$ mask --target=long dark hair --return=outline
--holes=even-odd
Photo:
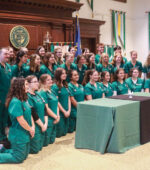
[[[66,80],[63,80],[63,83],[61,79],[61,76],[63,72],[64,71],[66,71],[62,68],[57,68],[55,72],[55,77],[54,75],[55,79],[55,82],[57,86],[61,89],[62,87],[61,82],[62,82],[63,86],[66,88],[68,88],[68,84]]]
[[[107,71],[103,71],[101,74],[101,81],[103,82],[105,78],[105,76],[108,72],[110,76],[110,73]],[[110,81],[110,80],[109,79],[109,81]]]
[[[18,64],[19,63],[21,58],[25,55],[27,54],[23,51],[18,51],[16,57],[16,63]]]
[[[118,68],[120,69],[117,69],[114,75],[114,81],[118,81],[118,75],[120,71],[124,71],[125,74],[125,72],[123,68]],[[125,81],[125,76],[124,79]]]
[[[98,72],[94,69],[90,70],[87,70],[85,73],[85,74],[82,84],[84,87],[90,80],[90,76],[94,74],[94,72]]]
[[[35,60],[37,56],[40,56],[37,54],[32,54],[30,58],[30,70],[33,72],[40,71],[40,66],[38,66],[35,64]]]
[[[54,54],[55,53],[47,52],[44,57],[43,60],[43,64],[45,64],[48,68],[49,64],[49,60]],[[56,62],[55,60],[55,63],[52,64],[52,66],[57,63]],[[55,58],[55,57],[54,56],[54,58]]]
[[[87,68],[90,69],[96,69],[96,64],[95,63],[91,63],[90,58],[94,55],[95,57],[95,54],[94,53],[90,53],[85,56],[86,58],[87,64]]]
[[[6,100],[6,104],[5,102],[6,107],[8,107],[10,102],[14,96],[15,97],[18,99],[22,101],[26,101],[27,99],[27,95],[25,91],[25,79],[21,77],[22,78],[13,78],[11,82],[11,86],[8,93]]]

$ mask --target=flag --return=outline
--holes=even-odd
[[[54,44],[52,42],[50,46],[51,52],[54,52]]]
[[[92,11],[92,17],[93,19],[94,15],[93,9],[94,10],[93,4],[93,0],[87,0],[88,3]]]
[[[121,45],[124,49],[126,48],[125,45],[125,14],[124,12],[112,11],[112,16],[113,30],[113,34],[114,40],[116,45]]]
[[[81,50],[81,42],[80,33],[80,29],[78,15],[76,15],[76,25],[75,38],[74,46],[75,46],[77,50],[75,56],[76,57],[82,53]]]
[[[90,7],[93,12],[93,0],[87,0]]]

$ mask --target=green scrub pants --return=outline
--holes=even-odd
[[[29,153],[30,147],[30,143],[28,142],[29,143],[17,144],[16,143],[14,144],[11,143],[12,149],[6,149],[2,150],[2,153],[0,153],[0,163],[22,163],[27,157]]]
[[[6,139],[7,138],[5,133],[5,129],[8,125],[8,111],[6,107],[5,108],[5,104],[0,103],[0,141]]]
[[[67,134],[69,125],[69,118],[67,118],[60,116],[60,121],[59,122],[56,126],[56,137],[66,136],[65,135]]]
[[[45,133],[44,144],[44,146],[48,146],[48,144],[50,144],[54,143],[56,136],[56,126],[57,125],[53,124],[53,122],[49,122],[48,125],[48,127]]]
[[[42,133],[40,127],[37,125],[35,125],[35,134],[33,138],[31,139],[30,146],[30,152],[31,154],[35,154],[39,152],[41,149],[42,151],[42,149],[44,142],[45,133]]]
[[[76,129],[76,118],[74,117],[69,117],[69,124],[68,133],[71,133],[75,131]]]

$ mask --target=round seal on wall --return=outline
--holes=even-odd
[[[28,32],[27,29],[22,26],[16,26],[14,27],[13,27],[10,33],[10,41],[15,48],[19,49],[21,47],[26,47],[28,45],[30,37]]]

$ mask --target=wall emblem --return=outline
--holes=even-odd
[[[10,33],[10,41],[15,48],[19,49],[21,47],[26,47],[28,45],[30,38],[29,34],[27,30],[27,29],[22,26],[15,26],[17,27],[13,27]]]

